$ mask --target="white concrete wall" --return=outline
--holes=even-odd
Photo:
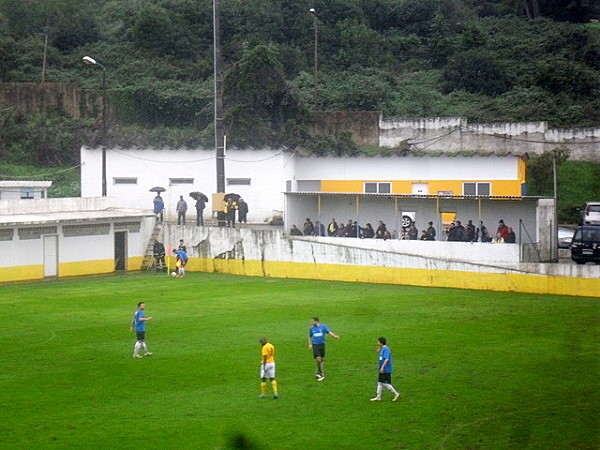
[[[443,156],[435,157],[425,156],[387,157],[377,156],[373,157],[359,156],[357,157],[298,157],[295,164],[296,170],[295,175],[297,180],[376,180],[380,181],[395,180],[516,180],[518,175],[518,158],[510,156],[483,156],[461,157]]]
[[[600,162],[600,128],[564,129],[549,129],[547,122],[497,123],[470,123],[464,118],[448,118],[400,119],[391,118],[380,120],[380,147],[395,147],[408,144],[418,150],[445,152],[472,151],[505,153],[510,152],[520,155],[525,153],[538,154],[552,150],[562,145],[570,151],[570,159]]]
[[[163,242],[176,246],[181,237],[185,240],[190,258],[188,270],[193,271],[195,266],[211,271],[224,271],[235,274],[306,278],[355,280],[344,278],[345,267],[359,267],[353,274],[360,274],[360,281],[426,285],[439,285],[451,287],[575,295],[599,296],[600,265],[580,265],[520,263],[518,246],[514,244],[495,244],[438,242],[361,240],[317,237],[289,237],[277,230],[232,229],[211,227],[188,227],[184,229],[169,224],[164,230]],[[381,268],[399,269],[382,273]]]
[[[176,219],[175,208],[181,194],[188,204],[187,220],[191,223],[195,218],[194,200],[188,194],[193,191],[203,192],[211,199],[211,195],[216,192],[216,167],[214,150],[198,149],[116,149],[108,148],[107,153],[107,195],[116,198],[122,206],[152,209],[152,200],[155,194],[148,191],[155,186],[162,186],[168,190],[160,195],[163,197],[167,214],[170,219]],[[242,196],[249,205],[248,221],[253,222],[262,222],[273,216],[274,211],[283,211],[283,194],[286,180],[291,179],[293,171],[292,154],[279,150],[245,150],[227,149],[225,161],[225,178],[251,178],[251,186],[226,186],[226,192],[233,192]],[[101,153],[99,149],[83,147],[81,151],[82,169],[82,197],[99,196],[101,187]],[[114,177],[137,178],[137,185],[113,184]],[[169,180],[173,178],[193,178],[194,184],[171,185]],[[209,200],[204,216],[211,217],[212,205]]]

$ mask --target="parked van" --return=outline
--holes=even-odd
[[[588,225],[578,226],[575,232],[571,245],[571,258],[578,264],[584,264],[588,262],[595,262],[600,265],[600,226]]]
[[[585,207],[583,211],[581,211],[581,221],[580,225],[600,225],[600,202],[587,202]]]

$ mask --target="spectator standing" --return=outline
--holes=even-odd
[[[198,226],[202,226],[204,225],[203,220],[203,212],[206,206],[206,204],[202,196],[199,196],[195,203],[196,215],[196,225]]]
[[[247,202],[245,202],[243,198],[240,198],[238,204],[238,223],[247,223],[247,215],[249,211],[248,205]]]
[[[314,229],[314,225],[310,219],[311,218],[306,218],[306,220],[303,226],[303,233],[306,237],[307,236],[313,235]]]
[[[414,222],[412,222],[409,228],[408,233],[408,239],[413,240],[417,240],[418,238],[418,230]]]
[[[345,237],[346,235],[346,228],[344,224],[341,224],[338,229],[336,235],[338,237]]]
[[[391,392],[392,392],[393,396],[392,402],[396,402],[400,396],[400,393],[396,390],[392,384],[391,373],[392,375],[392,357],[390,348],[387,345],[386,337],[379,337],[376,350],[379,354],[378,367],[378,380],[376,392],[376,397],[369,399],[373,402],[377,402],[381,401],[382,397],[383,388],[385,388]]]
[[[456,221],[456,224],[454,232],[455,241],[463,241],[464,239],[465,232],[465,228],[462,224],[461,221]]]
[[[455,241],[456,239],[456,234],[455,230],[456,226],[454,222],[452,222],[449,227],[447,233],[447,241]]]
[[[335,219],[333,217],[327,228],[327,235],[331,237],[336,236],[339,227]]]
[[[324,225],[317,220],[314,224],[314,228],[313,235],[316,236],[325,236],[325,229]]]
[[[155,259],[156,263],[156,270],[161,272],[164,268],[166,264],[165,263],[165,249],[164,245],[160,242],[156,240],[153,246],[153,255]]]
[[[465,232],[463,240],[466,242],[472,242],[476,240],[475,233],[475,228],[472,222],[473,221],[469,219],[466,227],[465,228]]]
[[[187,249],[184,243],[184,240],[182,239],[179,240],[178,250],[182,250],[187,253]]]
[[[499,225],[497,229],[496,236],[497,239],[500,239],[505,240],[509,232],[508,228],[505,224],[503,220],[499,220]]]
[[[226,226],[235,228],[235,214],[237,207],[237,203],[230,197],[227,201],[224,206],[224,211],[226,219]]]
[[[429,221],[431,222],[428,222],[428,227],[425,231],[426,235],[426,239],[424,240],[435,240],[436,236],[436,231],[434,227],[433,226],[433,222]]]
[[[185,218],[188,207],[187,203],[184,199],[182,195],[180,195],[180,199],[177,204],[176,206],[176,210],[178,217],[178,225],[185,225]]]
[[[483,221],[480,221],[479,227],[477,228],[476,232],[476,236],[475,240],[484,243],[491,242],[491,238],[490,238],[488,230]]]
[[[154,213],[158,216],[160,221],[164,221],[164,202],[161,196],[159,191],[153,200],[153,209]]]

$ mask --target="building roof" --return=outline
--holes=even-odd
[[[114,220],[139,220],[145,217],[156,216],[151,212],[136,210],[116,210],[110,209],[108,210],[84,211],[66,211],[16,214],[0,214],[0,227],[5,227],[35,225],[62,223],[84,223]]]
[[[48,188],[52,186],[52,181],[31,181],[21,180],[23,181],[17,180],[5,180],[0,182],[0,188],[16,188],[27,187]]]

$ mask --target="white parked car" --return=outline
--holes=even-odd
[[[580,225],[600,225],[600,202],[587,202],[585,207],[583,211],[581,211],[581,221]]]

